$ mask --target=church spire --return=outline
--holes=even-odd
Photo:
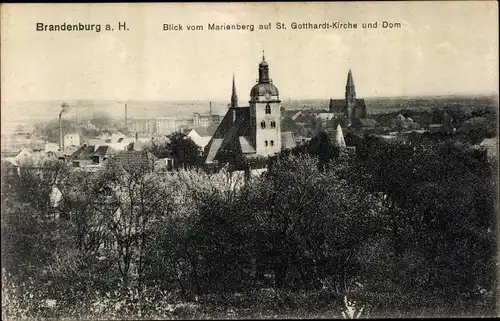
[[[235,80],[235,76],[233,72],[232,88],[231,99],[231,107],[233,108],[238,107],[238,98],[236,93]]]
[[[346,86],[353,87],[354,89],[354,83],[352,75],[351,69],[349,69],[348,74]]]
[[[356,94],[352,73],[350,68],[348,74],[347,78],[345,95],[346,101],[348,106],[353,107],[356,101]]]

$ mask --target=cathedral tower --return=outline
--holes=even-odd
[[[354,83],[351,70],[349,69],[346,86],[345,98],[346,100],[347,117],[349,121],[350,122],[351,122],[354,114],[354,111],[356,103],[356,95]]]
[[[269,66],[263,53],[262,61],[259,65],[258,73],[259,77],[258,82],[251,90],[249,104],[250,126],[249,130],[251,134],[250,136],[258,156],[265,156],[272,155],[281,151],[281,130],[280,126],[281,112],[281,102],[279,98],[279,91],[273,83],[269,76]]]

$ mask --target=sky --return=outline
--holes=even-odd
[[[236,88],[240,101],[246,101],[257,78],[257,69],[264,50],[274,84],[279,88],[282,99],[343,98],[348,69],[352,70],[358,98],[414,95],[489,94],[498,92],[498,7],[495,2],[446,2],[279,3],[109,4],[3,4],[1,16],[1,80],[3,101],[99,99],[116,100],[229,100],[233,73],[236,79]],[[48,24],[85,23],[111,24],[115,31],[87,32],[36,32],[36,22]],[[356,22],[359,28],[347,30],[292,30],[290,23],[295,22],[322,23],[326,21]],[[207,24],[237,23],[258,25],[270,23],[274,26],[272,30],[236,31],[208,31]],[[163,31],[163,24],[183,24],[184,31]],[[383,20],[401,23],[401,28],[391,29],[379,27]],[[205,31],[186,31],[186,25],[202,24]],[[376,22],[380,25],[375,29],[362,29],[361,22]],[[117,31],[119,21],[125,21],[128,31]],[[286,30],[274,29],[276,22],[284,22]]]

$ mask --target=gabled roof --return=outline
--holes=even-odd
[[[238,107],[234,108],[230,107],[214,133],[206,148],[207,152],[206,162],[212,162],[217,159],[218,154],[220,150],[231,150],[236,153],[242,153],[242,148],[239,137],[243,136],[247,136],[247,132],[249,128],[250,120],[250,112],[249,107]]]
[[[95,152],[90,155],[90,157],[96,157],[94,156],[105,157],[111,155],[115,155],[116,153],[116,151],[112,148],[110,146],[104,145],[103,146],[99,146],[95,151]]]
[[[192,129],[192,130],[196,132],[199,136],[204,137],[209,137],[213,136],[216,130],[216,128],[212,127],[196,127]]]
[[[213,139],[209,144],[208,155],[207,153],[206,162],[208,163],[212,163],[214,160],[216,155],[220,148],[222,144],[223,140],[222,138],[215,138],[217,139]]]
[[[87,159],[92,154],[95,152],[95,146],[91,145],[92,146],[83,145],[82,146],[71,154],[69,158],[71,160],[79,159],[80,160]]]

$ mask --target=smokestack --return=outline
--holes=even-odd
[[[211,117],[212,113],[212,103],[210,100],[209,105],[209,114]]]
[[[138,141],[138,132],[136,132],[135,135],[135,140],[137,144]]]

